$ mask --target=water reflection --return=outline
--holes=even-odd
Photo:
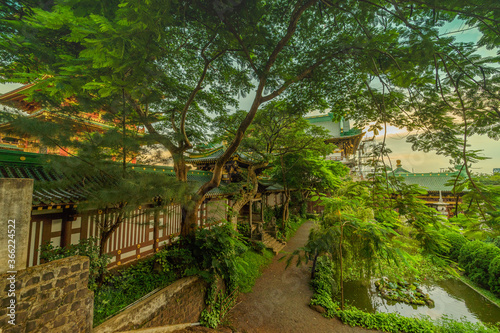
[[[435,300],[435,306],[431,308],[423,305],[412,305],[383,299],[379,295],[373,283],[369,283],[369,281],[351,281],[344,283],[344,295],[348,303],[353,305],[368,312],[397,312],[404,316],[411,317],[415,317],[421,315],[427,315],[434,320],[446,314],[449,318],[458,319],[465,318],[467,321],[476,322],[494,323],[500,321],[500,308],[492,303],[465,284],[458,280],[451,279],[439,282],[433,285],[426,285],[424,283],[421,287],[424,292],[429,294],[431,299]]]

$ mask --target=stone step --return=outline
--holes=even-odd
[[[280,251],[286,246],[286,242],[281,241],[275,238],[268,233],[267,232],[263,232],[262,237],[263,242],[266,247],[267,248],[271,249],[275,255],[279,254]]]

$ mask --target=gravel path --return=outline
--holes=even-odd
[[[307,306],[312,296],[312,291],[309,285],[310,265],[298,267],[292,265],[285,270],[286,262],[277,260],[284,255],[280,253],[265,270],[262,275],[257,281],[251,293],[239,295],[237,304],[229,314],[229,320],[233,329],[239,332],[292,332],[303,333],[312,332],[316,333],[329,332],[370,332],[361,328],[354,328],[343,324],[337,319],[326,319],[320,314]],[[289,253],[304,245],[308,238],[309,232],[314,222],[306,222],[300,227],[295,235],[287,244],[283,251]]]

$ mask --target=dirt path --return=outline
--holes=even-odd
[[[257,281],[251,293],[240,295],[237,304],[228,315],[232,328],[239,332],[292,332],[303,333],[312,332],[316,333],[331,332],[370,332],[361,328],[355,328],[342,324],[338,319],[327,319],[317,312],[308,307],[312,292],[309,286],[310,268],[306,266],[298,267],[294,265],[285,270],[286,263],[277,260],[284,255],[280,254],[274,258],[272,262]],[[304,245],[308,238],[309,231],[314,222],[306,222],[300,227],[295,235],[288,243],[283,251],[290,252]]]

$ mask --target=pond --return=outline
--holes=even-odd
[[[450,279],[431,284],[421,284],[421,288],[424,292],[429,294],[431,299],[435,301],[435,307],[411,305],[388,300],[384,299],[379,296],[373,281],[350,281],[344,283],[344,295],[347,303],[368,312],[384,312],[388,313],[397,312],[406,317],[415,317],[421,315],[426,315],[433,319],[446,315],[450,318],[459,320],[464,317],[466,321],[473,322],[495,323],[500,321],[500,308],[459,280]]]

